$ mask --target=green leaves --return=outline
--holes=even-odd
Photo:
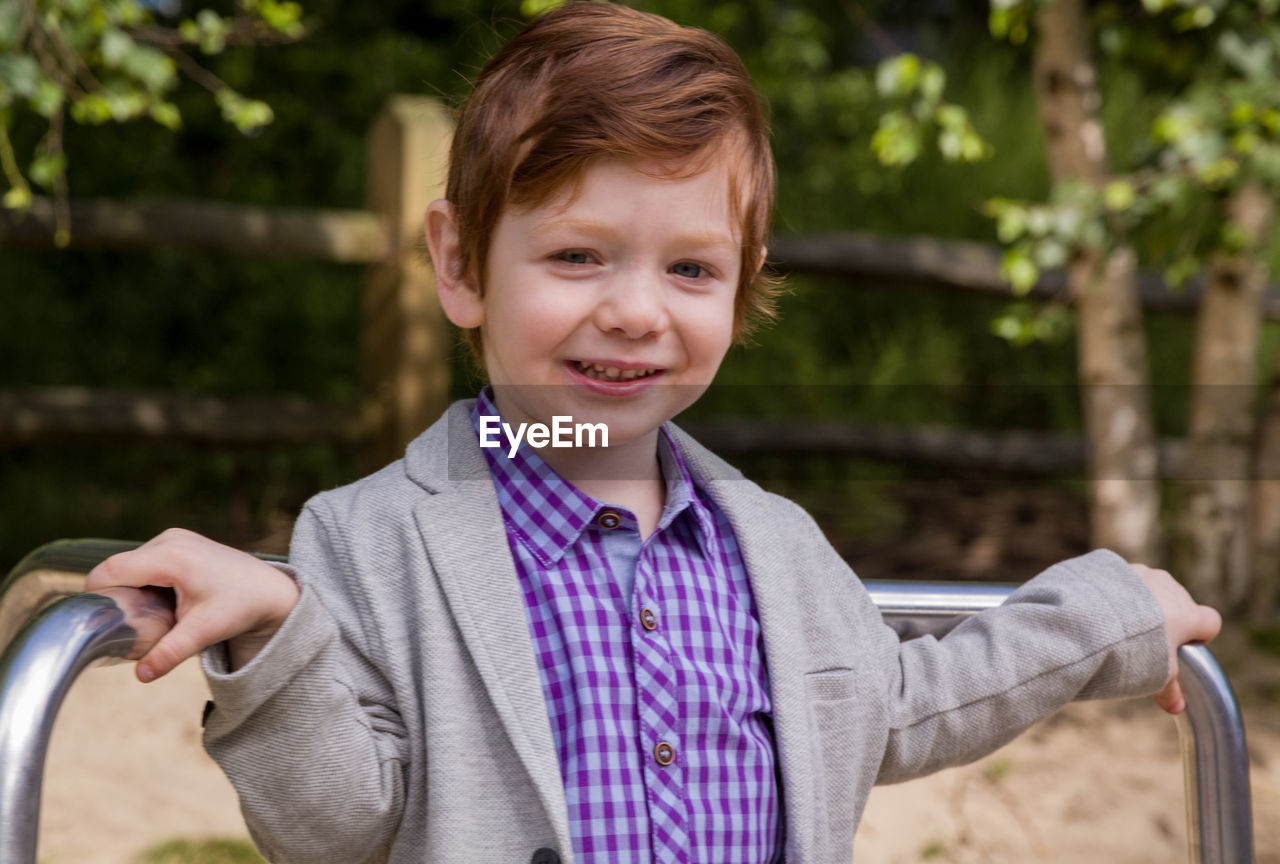
[[[257,2],[248,2],[244,4],[247,11],[255,12],[268,27],[290,38],[299,38],[303,35],[302,8],[300,3],[277,0],[257,0]]]
[[[991,322],[992,334],[1021,348],[1037,342],[1051,342],[1061,340],[1072,328],[1072,316],[1069,310],[1060,305],[1036,305],[1023,301],[1010,304],[1005,311]]]
[[[527,18],[533,17],[551,10],[563,4],[566,0],[521,0],[520,9],[523,16]]]
[[[995,220],[998,239],[1007,247],[1001,263],[1001,274],[1010,284],[1015,295],[1024,295],[1036,284],[1043,270],[1062,268],[1078,253],[1104,250],[1115,240],[1126,236],[1145,207],[1136,185],[1128,177],[1108,181],[1101,189],[1079,182],[1064,182],[1056,185],[1048,202],[1041,203],[995,198],[983,203],[983,213]]]
[[[1028,40],[1031,8],[1034,4],[1028,0],[992,0],[988,21],[988,27],[993,37],[998,40],[1007,40],[1015,45],[1022,45]]]
[[[169,130],[181,129],[182,115],[169,96],[181,83],[180,73],[210,91],[224,118],[244,134],[253,133],[274,119],[269,105],[242,95],[184,52],[189,45],[208,55],[220,54],[227,46],[287,41],[304,35],[301,5],[290,0],[236,0],[236,11],[230,18],[206,7],[173,29],[159,25],[150,6],[131,0],[0,0],[0,112],[26,112],[45,119],[49,129],[24,173],[7,134],[11,113],[0,126],[0,159],[9,188],[2,198],[5,207],[28,207],[32,197],[27,180],[51,191],[65,205],[67,159],[62,149],[62,130],[65,118],[86,126],[146,117]],[[66,225],[59,225],[58,237],[66,238]]]
[[[885,112],[881,117],[876,131],[871,139],[871,149],[882,164],[890,166],[903,166],[911,164],[919,155],[923,137],[921,127],[907,111],[898,109]]]
[[[915,161],[921,153],[928,133],[936,130],[936,144],[941,155],[949,161],[967,163],[989,158],[993,150],[975,129],[966,110],[943,100],[947,77],[940,65],[905,52],[881,62],[876,69],[875,80],[877,93],[892,106],[883,113],[871,141],[872,151],[881,163],[888,166],[905,166]]]
[[[1114,213],[1121,213],[1133,207],[1136,199],[1136,192],[1133,183],[1124,179],[1109,181],[1105,186],[1103,192],[1103,200],[1107,210]]]
[[[274,113],[265,102],[247,99],[229,88],[226,88],[215,93],[215,100],[222,112],[224,119],[238,128],[242,133],[249,134],[272,122]]]
[[[221,53],[225,48],[228,35],[232,30],[232,22],[223,18],[212,10],[204,9],[199,12],[194,19],[184,20],[179,26],[179,33],[186,42],[198,45],[205,55],[215,55]]]
[[[61,153],[43,153],[34,159],[27,174],[35,184],[50,190],[54,188],[56,182],[64,174],[66,166],[66,156]]]

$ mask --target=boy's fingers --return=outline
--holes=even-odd
[[[136,668],[136,675],[140,681],[147,683],[167,674],[184,661],[197,654],[214,641],[202,640],[197,627],[180,622],[157,642],[139,661]]]
[[[1178,678],[1175,676],[1162,690],[1155,695],[1155,701],[1162,709],[1171,714],[1181,713],[1185,708],[1185,701]]]
[[[85,591],[96,591],[103,588],[117,586],[141,587],[148,585],[168,586],[172,584],[172,574],[175,569],[171,554],[165,548],[144,546],[137,549],[112,555],[92,569],[86,577]]]
[[[1218,635],[1222,627],[1222,621],[1221,614],[1211,606],[1199,605],[1197,609],[1197,617],[1194,636],[1193,634],[1192,641],[1208,642]]]
[[[171,528],[155,536],[135,549],[112,555],[91,570],[86,578],[86,591],[95,591],[101,588],[120,585],[139,587],[150,585],[168,587],[174,585],[174,574],[189,566],[192,551],[208,541],[189,531]]]

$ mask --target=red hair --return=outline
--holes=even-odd
[[[719,37],[700,29],[681,26],[658,16],[604,3],[570,2],[538,17],[502,47],[482,71],[462,111],[452,143],[446,196],[455,209],[463,271],[473,270],[483,291],[488,243],[505,206],[538,207],[581,178],[590,163],[602,158],[680,166],[678,176],[691,176],[708,167],[717,156],[730,155],[730,201],[741,230],[741,266],[734,321],[734,336],[741,342],[756,322],[773,318],[777,278],[759,271],[774,197],[775,177],[765,113],[741,60]],[[478,330],[468,330],[465,337],[480,357]]]

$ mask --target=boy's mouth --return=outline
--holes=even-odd
[[[595,380],[610,382],[631,381],[648,377],[660,371],[658,368],[644,368],[622,369],[615,367],[587,361],[573,361],[574,368],[582,374]]]

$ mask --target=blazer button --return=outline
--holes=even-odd
[[[555,850],[545,847],[537,849],[534,853],[531,860],[531,864],[561,864],[561,858]]]

